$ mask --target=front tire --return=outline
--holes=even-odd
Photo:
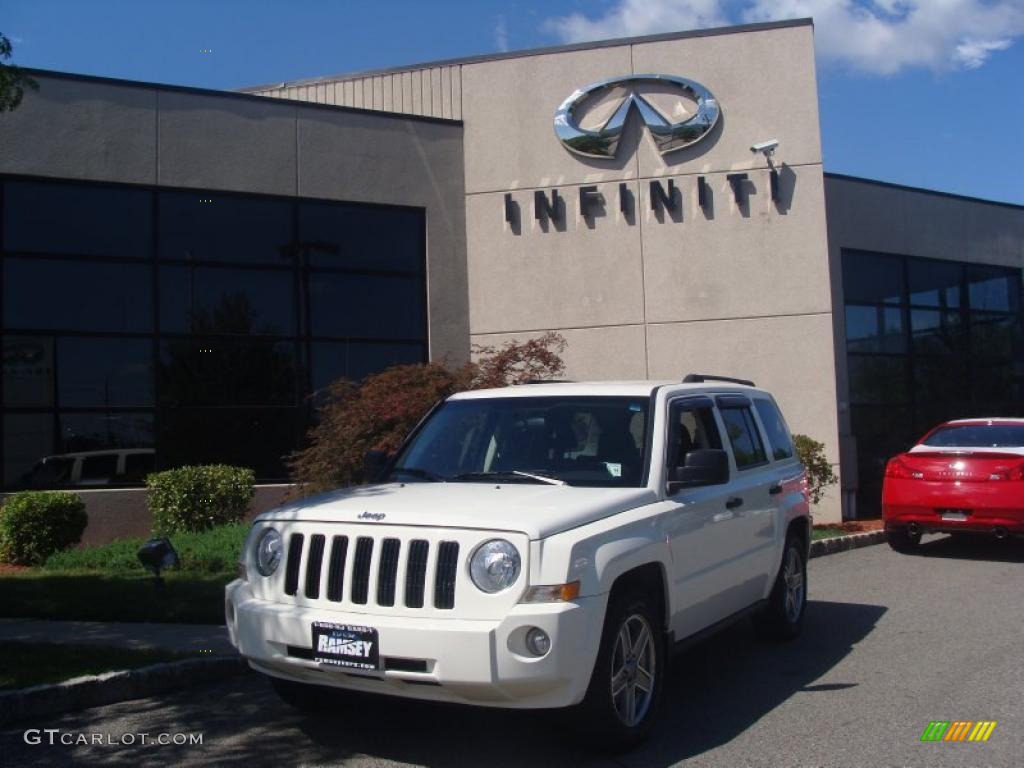
[[[610,751],[620,752],[630,749],[645,737],[655,719],[659,707],[666,668],[665,637],[660,614],[650,596],[640,592],[631,592],[619,596],[613,595],[609,603],[597,659],[586,695],[577,712],[579,726],[590,743],[595,743]]]
[[[765,609],[757,618],[757,628],[764,637],[773,640],[790,640],[798,636],[801,630],[806,606],[807,592],[806,547],[799,536],[791,535],[787,538],[780,567]]]

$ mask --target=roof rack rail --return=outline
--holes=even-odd
[[[701,374],[689,373],[682,379],[683,383],[703,383],[709,381],[714,381],[725,382],[754,387],[755,385],[753,381],[743,379],[707,374]]]
[[[550,384],[563,383],[575,383],[575,381],[563,379],[530,379],[520,383],[520,385]]]

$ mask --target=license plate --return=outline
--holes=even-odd
[[[946,521],[965,521],[967,518],[967,513],[962,511],[946,511],[941,513],[941,520]]]
[[[317,662],[358,669],[375,670],[379,668],[378,632],[375,628],[327,622],[313,622],[312,627],[312,640],[313,660]]]

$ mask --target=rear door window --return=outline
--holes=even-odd
[[[751,411],[749,407],[729,407],[721,408],[721,414],[729,440],[733,450],[737,467],[740,470],[754,467],[768,463],[765,449]]]

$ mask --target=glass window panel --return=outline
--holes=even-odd
[[[294,342],[192,337],[164,341],[161,345],[161,358],[158,370],[159,397],[162,404],[178,406],[195,405],[291,405],[295,403],[296,363]]]
[[[152,329],[152,296],[151,271],[148,265],[96,263],[7,257],[4,261],[4,321],[7,328],[36,328],[49,330],[147,332]]]
[[[299,218],[300,246],[307,252],[311,266],[382,270],[422,271],[424,254],[424,215],[422,210],[343,204],[305,202],[300,204]]]
[[[982,356],[1003,357],[1008,358],[1013,356],[1015,351],[1020,348],[1023,338],[1020,318],[1012,315],[988,315],[980,313],[972,313],[970,317],[970,346],[972,354]]]
[[[55,403],[55,386],[54,339],[50,336],[5,336],[3,340],[3,400],[6,406],[39,407],[52,407]]]
[[[152,342],[148,339],[129,339],[65,337],[58,340],[58,368],[59,400],[61,407],[143,406],[153,405]]]
[[[198,192],[161,192],[159,198],[159,254],[162,258],[288,264],[292,262],[292,202],[284,200],[226,195]]]
[[[764,463],[767,459],[760,435],[749,409],[745,408],[722,408],[720,412],[728,435],[738,470]]]
[[[908,268],[910,304],[949,308],[956,308],[960,306],[960,291],[964,273],[963,265],[957,263],[918,259],[908,259]]]
[[[903,291],[903,265],[901,257],[855,251],[842,251],[843,285],[845,301],[854,302],[897,304],[902,301]]]
[[[283,459],[298,447],[299,439],[306,427],[302,411],[295,408],[182,408],[162,410],[160,414],[160,467],[173,467],[191,464],[223,463],[252,468],[260,480],[285,478],[287,474]]]
[[[54,434],[55,420],[52,414],[31,414],[7,412],[3,417],[4,445],[4,485],[9,488],[26,488],[51,487],[57,479],[69,474],[68,467],[53,466],[49,467],[38,466],[42,460],[55,454],[54,445]]]
[[[293,271],[224,269],[205,267],[160,267],[160,313],[161,331],[165,333],[230,334],[250,335],[257,334],[287,335],[295,333],[294,275]]]
[[[857,499],[859,516],[866,517],[880,514],[882,480],[886,463],[891,457],[910,448],[923,433],[914,429],[908,408],[899,408],[856,406],[851,408],[852,429],[856,437],[856,447],[858,474],[858,484]]]
[[[982,416],[1006,415],[1015,415],[1020,412],[1024,405],[1020,397],[1020,377],[1015,376],[1013,367],[1010,363],[998,364],[986,361],[974,363],[971,368],[972,401],[979,406],[978,410]]]
[[[421,278],[396,276],[372,276],[344,274],[310,273],[309,286],[312,336],[418,339],[425,336],[423,282]]]
[[[969,302],[972,309],[1012,312],[1017,312],[1020,306],[1021,274],[1019,270],[1010,270],[971,264],[968,268],[968,283]]]
[[[424,344],[397,344],[354,342],[314,342],[312,346],[312,383],[314,390],[324,389],[332,382],[343,377],[355,381],[360,381],[368,375],[381,371],[393,365],[425,362],[426,356]]]
[[[851,352],[905,352],[906,340],[903,330],[902,311],[899,307],[885,306],[866,306],[846,305],[846,327],[847,349]]]
[[[860,404],[903,403],[908,401],[906,358],[901,357],[857,355],[848,357],[848,371],[850,398],[852,403]]]
[[[152,413],[116,412],[106,413],[62,413],[59,417],[59,440],[55,451],[60,454],[142,448],[152,449],[154,427]]]
[[[915,352],[930,354],[943,354],[964,352],[966,345],[960,312],[947,312],[915,309],[910,312],[913,348]]]
[[[116,256],[143,258],[151,256],[153,230],[151,192],[132,188],[24,181],[6,181],[5,187],[4,221],[4,246],[6,250],[76,255]]]
[[[766,431],[773,450],[774,459],[779,460],[791,458],[795,451],[789,429],[777,407],[769,400],[759,398],[754,400],[754,404],[763,425]]]
[[[967,359],[957,355],[935,357],[915,357],[912,370],[915,402],[919,409],[930,404],[942,405],[941,413],[948,413],[947,418],[959,418],[957,411],[969,398],[969,389],[970,373]],[[953,405],[952,409],[946,408],[945,404]]]

